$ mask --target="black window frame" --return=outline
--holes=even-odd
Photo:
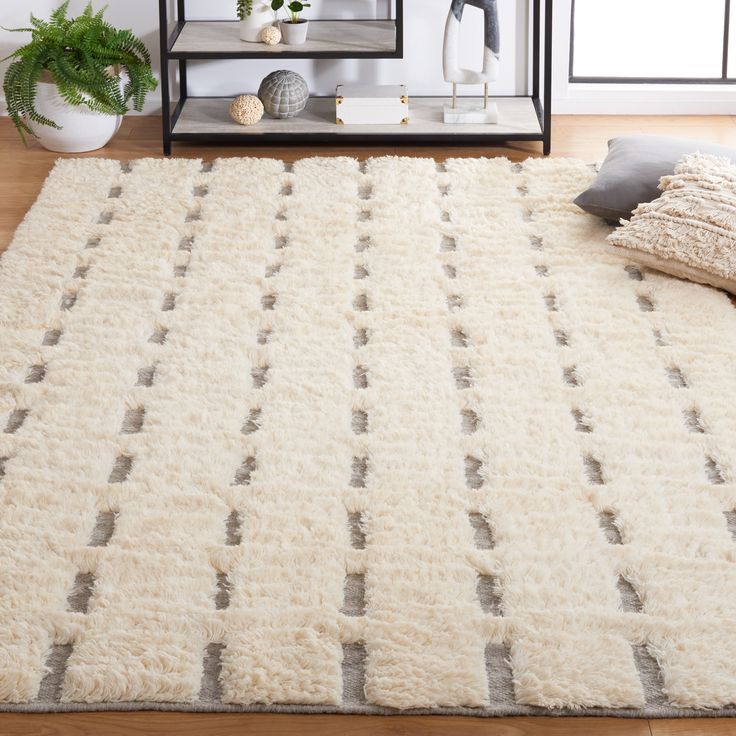
[[[731,7],[731,0],[724,0],[724,22],[721,76],[701,78],[691,77],[627,77],[605,76],[575,76],[574,71],[575,12],[575,0],[571,0],[570,38],[568,82],[578,84],[675,84],[714,85],[731,85],[736,84],[736,77],[728,77]]]

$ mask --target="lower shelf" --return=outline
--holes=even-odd
[[[233,122],[229,115],[230,98],[186,98],[171,134],[171,140],[204,140],[230,142],[259,142],[284,138],[286,142],[299,138],[319,140],[344,139],[380,140],[387,138],[413,140],[422,139],[426,142],[461,142],[470,139],[490,142],[506,140],[543,140],[543,131],[535,101],[529,97],[509,97],[493,98],[499,109],[499,122],[495,124],[444,124],[443,119],[443,107],[451,102],[449,98],[410,98],[409,110],[410,119],[407,125],[339,125],[335,123],[336,111],[334,98],[311,98],[304,112],[294,118],[279,120],[266,116],[254,126],[242,126]],[[459,98],[458,105],[471,105],[471,98]],[[480,99],[472,98],[475,104],[482,103]]]

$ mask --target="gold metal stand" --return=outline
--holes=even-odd
[[[487,81],[484,85],[484,110],[488,110],[489,90]],[[452,87],[452,109],[456,109],[457,91],[457,84],[453,82]]]

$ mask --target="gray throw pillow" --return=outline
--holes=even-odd
[[[736,149],[695,140],[648,135],[635,135],[612,139],[609,143],[609,152],[601,167],[598,175],[590,187],[575,199],[575,204],[587,212],[613,222],[623,219],[629,220],[633,212],[639,204],[651,202],[660,196],[659,183],[661,177],[673,174],[676,164],[687,154],[701,153],[728,158],[736,164]]]

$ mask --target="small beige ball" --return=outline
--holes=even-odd
[[[261,41],[267,45],[276,45],[281,42],[282,36],[280,29],[276,26],[266,26],[261,33]]]
[[[257,96],[253,95],[240,95],[234,99],[230,106],[230,116],[236,122],[242,125],[253,125],[260,121],[264,113],[264,106]]]

